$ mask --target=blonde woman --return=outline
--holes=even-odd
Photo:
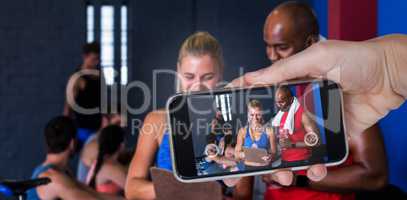
[[[276,153],[276,144],[274,134],[272,129],[264,126],[263,111],[261,102],[257,100],[252,100],[247,104],[248,120],[248,124],[244,127],[239,130],[237,138],[237,143],[235,149],[235,154],[236,158],[240,159],[244,159],[243,147],[248,148],[255,148],[264,149],[269,152],[269,157],[263,159],[267,160],[271,159]]]
[[[132,161],[130,167],[125,189],[126,199],[155,199],[154,184],[149,180],[149,168],[154,165],[161,168],[172,170],[169,145],[169,136],[167,129],[166,112],[163,110],[156,110],[149,113],[146,117],[139,135],[137,147]],[[218,83],[222,80],[223,68],[223,59],[221,47],[217,40],[207,32],[198,32],[186,38],[180,49],[177,64],[177,69],[179,88],[181,92],[214,89]]]

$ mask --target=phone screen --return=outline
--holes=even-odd
[[[173,145],[174,168],[181,179],[188,180],[211,177],[232,175],[266,171],[281,168],[289,168],[305,166],[317,163],[327,163],[338,164],[346,158],[347,148],[342,119],[342,99],[340,90],[337,84],[327,81],[311,81],[293,84],[232,90],[227,90],[176,95],[168,105],[172,141]]]

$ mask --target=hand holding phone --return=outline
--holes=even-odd
[[[194,182],[270,173],[277,169],[288,168],[295,170],[305,169],[309,166],[320,163],[330,166],[338,165],[346,159],[348,152],[347,142],[344,131],[342,103],[342,93],[339,86],[332,82],[321,80],[313,80],[311,81],[290,83],[286,85],[224,90],[175,95],[167,102],[168,115],[170,124],[172,157],[174,173],[179,180],[185,182]],[[223,128],[226,124],[228,128]]]

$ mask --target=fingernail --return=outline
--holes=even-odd
[[[321,164],[322,165],[316,165],[311,167],[307,172],[307,176],[313,181],[319,181],[323,179],[327,174],[327,170],[325,166]]]

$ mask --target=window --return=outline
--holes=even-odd
[[[219,111],[221,111],[224,121],[230,121],[232,120],[231,105],[230,98],[231,100],[231,95],[229,94],[223,94],[221,95],[217,95],[215,96],[215,100],[216,106]]]
[[[87,22],[87,42],[99,41],[101,48],[101,68],[107,85],[112,85],[115,83],[119,83],[123,85],[126,85],[128,81],[128,59],[128,44],[127,46],[128,38],[128,22],[127,24],[128,12],[127,5],[122,1],[110,1],[106,0],[102,2],[95,1],[88,1],[86,10]]]
[[[128,81],[128,77],[127,73],[128,71],[127,58],[127,33],[127,6],[121,6],[121,71],[121,79],[120,77],[121,83],[122,85],[126,85]]]
[[[87,15],[87,42],[89,43],[93,41],[94,41],[94,6],[89,5],[88,7],[87,5],[87,11],[86,9]]]

